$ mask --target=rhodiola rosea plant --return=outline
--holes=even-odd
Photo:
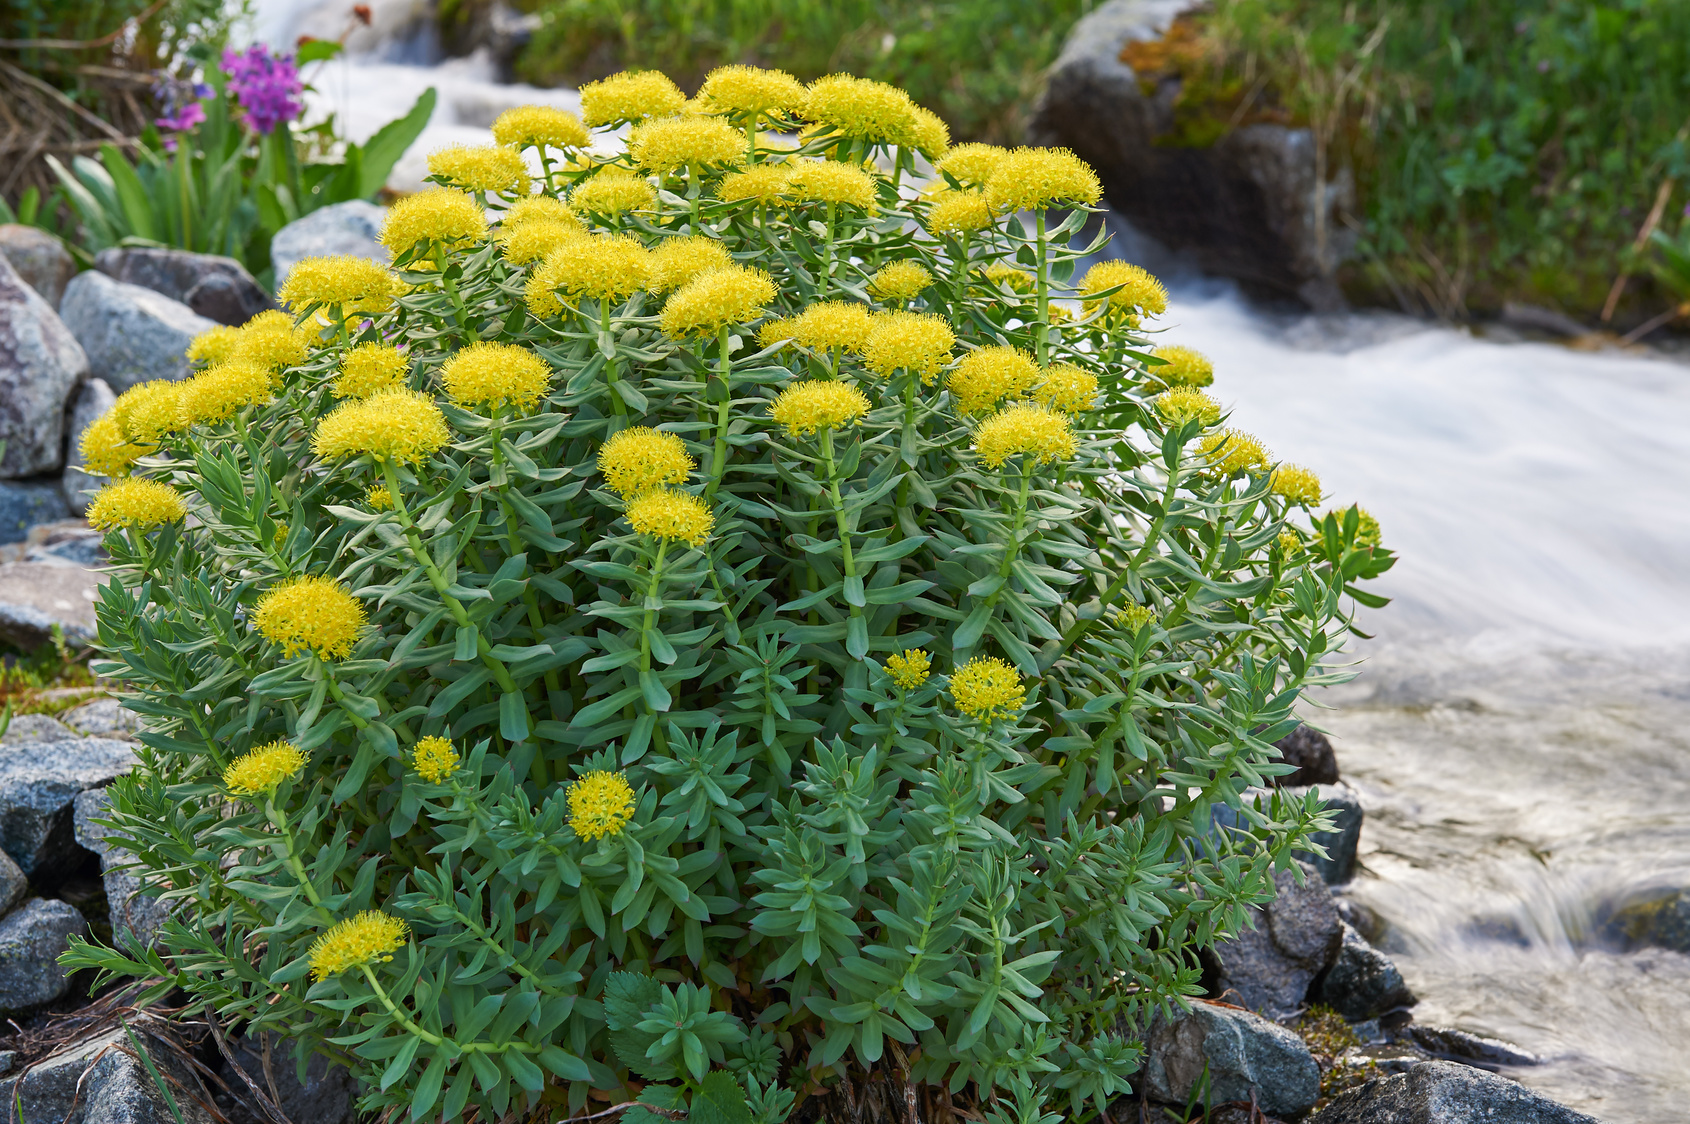
[[[1243,799],[1284,767],[1273,748],[1304,689],[1339,677],[1330,664],[1367,579],[1391,563],[1359,508],[1315,517],[1320,482],[1225,423],[1205,358],[1145,334],[1167,294],[1135,266],[1107,261],[1074,278],[1097,179],[1068,152],[948,146],[942,124],[893,88],[840,75],[805,87],[776,72],[725,68],[689,102],[660,74],[619,75],[583,90],[583,116],[527,107],[499,119],[494,147],[445,150],[430,159],[439,186],[396,203],[383,233],[395,265],[331,258],[300,263],[281,293],[290,311],[196,340],[191,380],[135,388],[90,431],[88,461],[115,478],[91,506],[119,569],[97,607],[106,665],[148,722],[139,768],[114,786],[109,826],[175,910],[152,948],[77,946],[70,962],[142,978],[351,1066],[368,1109],[395,1119],[563,1118],[625,1105],[623,1120],[775,1121],[820,1112],[1017,1121],[1089,1116],[1131,1087],[1148,1019],[1199,988],[1198,950],[1235,932],[1323,817],[1315,800]],[[596,133],[626,125],[626,152],[594,149]],[[1240,808],[1235,829],[1210,826],[1218,804]],[[938,172],[916,183],[917,153]]]

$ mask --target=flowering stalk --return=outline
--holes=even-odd
[[[432,258],[438,270],[441,281],[453,304],[454,313],[461,334],[465,337],[470,337],[467,307],[453,279],[449,278],[443,242],[435,241],[432,245]]]
[[[651,645],[651,635],[657,612],[662,581],[663,568],[669,539],[659,538],[657,551],[651,565],[644,601],[640,643],[640,670],[642,674],[652,672]]]
[[[830,291],[831,275],[834,258],[834,245],[837,204],[830,200],[827,205],[827,236],[824,248],[823,263],[818,300],[826,300]]]
[[[610,300],[606,295],[599,298],[602,339],[609,341],[609,354],[605,355],[606,367],[606,383],[610,394],[612,409],[617,418],[625,423],[627,415],[627,408],[616,386],[618,363],[615,353],[615,343],[611,328],[612,323]]]
[[[1036,225],[1036,291],[1037,313],[1036,335],[1038,360],[1041,367],[1049,365],[1049,279],[1047,253],[1046,211],[1041,208],[1035,211]]]
[[[718,405],[710,480],[706,488],[705,497],[707,501],[714,496],[720,485],[726,466],[728,454],[727,436],[732,398],[731,380],[732,368],[729,325],[723,324],[718,330],[718,374],[724,388],[722,401]]]
[[[1031,479],[1036,459],[1030,454],[1022,454],[1021,477],[1018,489],[1013,495],[1012,525],[999,567],[997,585],[983,602],[988,614],[1000,600],[1003,589],[1007,587],[1015,562],[1019,559],[1028,506]],[[960,665],[973,653],[974,644],[958,649],[954,654],[954,661]]]
[[[832,427],[820,430],[821,447],[827,478],[829,493],[841,546],[841,565],[850,617],[861,619],[864,614],[860,594],[854,601],[852,595],[852,584],[860,585],[855,566],[847,514],[841,493],[837,471]]]

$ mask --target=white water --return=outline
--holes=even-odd
[[[1681,1117],[1690,1094],[1690,957],[1668,952],[1614,953],[1588,941],[1591,920],[1603,903],[1649,885],[1690,885],[1690,453],[1690,367],[1641,357],[1581,353],[1550,345],[1494,342],[1389,315],[1284,318],[1253,311],[1224,283],[1175,277],[1166,338],[1203,349],[1215,360],[1218,395],[1281,456],[1317,470],[1335,503],[1360,502],[1376,515],[1401,562],[1377,586],[1396,603],[1367,617],[1361,678],[1321,700],[1340,709],[1310,713],[1335,736],[1342,771],[1364,794],[1363,872],[1349,891],[1388,921],[1387,946],[1422,1001],[1415,1017],[1508,1039],[1550,1060],[1510,1075],[1614,1124],[1646,1124]],[[574,93],[495,85],[484,60],[405,66],[429,45],[413,19],[424,0],[378,2],[367,54],[327,63],[313,78],[312,114],[334,112],[355,140],[406,110],[426,85],[439,88],[442,109],[393,179],[401,189],[419,184],[427,151],[450,142],[485,142],[492,118],[506,106],[540,100],[572,108]],[[261,0],[256,38],[283,45],[302,32],[337,37],[342,4]]]

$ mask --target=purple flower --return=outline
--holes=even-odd
[[[243,53],[225,51],[221,64],[228,76],[228,87],[245,113],[246,122],[259,133],[269,134],[279,125],[298,117],[304,107],[299,98],[303,87],[292,55],[271,55],[266,47],[255,44]]]
[[[174,132],[185,132],[206,121],[206,113],[201,103],[197,101],[189,101],[172,114],[155,119],[156,126],[162,130]]]

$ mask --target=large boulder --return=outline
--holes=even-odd
[[[228,257],[164,248],[138,247],[114,247],[101,251],[94,260],[97,269],[116,280],[150,289],[182,303],[196,313],[222,324],[238,326],[264,311],[278,307],[273,298],[240,262]]]
[[[1413,1006],[1417,1001],[1392,961],[1366,941],[1354,927],[1344,922],[1342,941],[1338,954],[1324,976],[1311,989],[1308,999],[1331,1007],[1346,1019],[1356,1021],[1374,1018],[1392,1010]]]
[[[58,963],[58,957],[65,952],[71,935],[87,936],[87,922],[75,907],[64,901],[34,898],[0,920],[0,1014],[17,1015],[60,998],[69,990],[69,972]]]
[[[50,477],[30,480],[0,480],[0,545],[26,541],[32,526],[64,520],[70,513],[58,479]]]
[[[144,287],[117,281],[97,270],[80,273],[67,287],[59,312],[87,355],[91,374],[105,380],[117,395],[142,381],[182,379],[191,368],[184,352],[194,337],[217,326],[215,322],[194,312],[181,302]]]
[[[391,261],[391,253],[376,240],[386,216],[382,208],[366,201],[354,200],[321,208],[283,227],[273,237],[270,251],[278,291],[291,270],[299,261],[312,257],[343,255],[360,257],[386,264]]]
[[[69,440],[65,468],[60,487],[69,511],[78,516],[85,514],[91,498],[89,494],[103,485],[105,478],[84,471],[85,461],[80,450],[82,436],[88,427],[115,404],[115,394],[110,385],[100,378],[90,378],[82,384],[72,404],[69,421]]]
[[[134,746],[127,742],[98,738],[79,738],[68,740],[35,740],[0,744],[0,849],[4,850],[33,881],[48,882],[79,865],[83,856],[74,838],[73,806],[77,793],[106,785],[135,765]]]
[[[26,1121],[30,1124],[177,1124],[212,1124],[213,1118],[198,1096],[187,1093],[199,1086],[187,1062],[146,1034],[145,1016],[131,1019],[131,1027],[151,1060],[172,1087],[178,1119],[143,1063],[134,1056],[129,1034],[121,1025],[69,1047],[0,1082],[0,1098],[9,1108],[6,1121]]]
[[[81,735],[134,741],[140,730],[140,719],[138,714],[123,707],[119,698],[103,697],[74,708],[61,715],[63,723]]]
[[[1340,1094],[1307,1124],[1485,1124],[1599,1124],[1596,1119],[1564,1107],[1511,1080],[1486,1071],[1451,1062],[1434,1061],[1418,1063],[1407,1071],[1379,1078]]]
[[[74,836],[78,844],[100,856],[105,890],[114,938],[120,947],[132,938],[142,946],[151,944],[170,911],[169,904],[156,897],[142,893],[142,880],[135,872],[121,868],[135,861],[134,853],[106,841],[107,828],[95,822],[107,814],[110,802],[109,790],[102,788],[83,791],[75,797],[73,813]]]
[[[45,299],[0,254],[0,440],[5,444],[0,459],[0,479],[14,479],[57,470],[62,465],[65,404],[79,382],[89,373],[89,361],[77,338]]]
[[[1332,275],[1356,241],[1342,214],[1352,208],[1353,182],[1346,169],[1333,169],[1326,183],[1317,183],[1315,138],[1309,129],[1264,122],[1221,128],[1219,139],[1204,146],[1178,142],[1174,112],[1180,79],[1136,71],[1122,58],[1131,43],[1160,39],[1182,13],[1197,6],[1192,0],[1110,0],[1075,25],[1034,109],[1029,127],[1030,143],[1066,146],[1097,168],[1111,206],[1140,229],[1193,259],[1205,271],[1236,278],[1251,288],[1299,298],[1319,311],[1343,307]]]
[[[1145,1037],[1146,1057],[1142,1077],[1150,1097],[1166,1103],[1187,1104],[1206,1078],[1208,1103],[1251,1100],[1252,1091],[1264,1112],[1291,1117],[1306,1112],[1319,1097],[1320,1069],[1302,1038],[1288,1029],[1237,1007],[1199,1001],[1189,1011],[1168,1019],[1158,1017]]]
[[[0,564],[0,640],[29,651],[49,641],[56,624],[71,645],[85,645],[98,635],[93,605],[104,577],[84,567],[44,561],[25,561]]]
[[[24,281],[28,284],[50,305],[56,309],[66,286],[77,271],[76,262],[59,238],[39,228],[21,224],[0,224],[0,253]]]
[[[1296,871],[1275,871],[1276,899],[1253,911],[1254,927],[1244,930],[1236,939],[1215,944],[1207,953],[1211,991],[1218,997],[1278,1020],[1303,1007],[1312,982],[1331,966],[1342,944],[1342,923],[1328,887],[1306,866],[1302,868],[1300,885]]]

